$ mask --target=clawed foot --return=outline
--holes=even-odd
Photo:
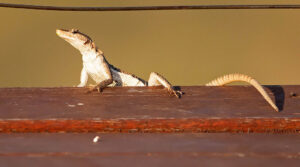
[[[89,91],[88,89],[87,93],[90,93],[94,91],[95,90],[96,90],[100,93],[102,93],[102,89],[103,90],[99,85],[89,85],[88,87]]]
[[[183,92],[179,90],[170,89],[168,90],[170,94],[170,95],[174,95],[178,98],[182,98],[181,97],[183,94]]]

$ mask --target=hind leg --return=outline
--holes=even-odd
[[[178,98],[180,98],[183,93],[181,91],[177,90],[175,90],[173,86],[161,75],[155,72],[151,72],[148,82],[148,86],[161,86],[161,85],[168,90],[171,95],[175,95]]]

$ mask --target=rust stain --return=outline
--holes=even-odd
[[[219,119],[196,118],[194,119],[128,119],[98,120],[62,120],[58,119],[40,120],[0,120],[0,132],[4,133],[21,132],[19,133],[34,132],[40,133],[45,132],[53,133],[60,132],[119,132],[123,133],[142,132],[170,133],[179,132],[216,132],[247,133],[281,133],[285,132],[300,133],[300,118],[293,118],[289,119],[283,118],[241,118]]]

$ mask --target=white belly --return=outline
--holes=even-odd
[[[88,63],[84,63],[84,67],[90,77],[97,83],[101,82],[101,81],[105,80],[107,75],[105,75],[106,71],[101,64],[102,62],[98,59],[97,61],[97,59],[93,61]]]
[[[103,62],[103,58],[96,56],[95,57],[89,56],[91,57],[86,57],[84,58],[84,62],[83,64],[85,69],[90,77],[97,83],[99,83],[107,78],[107,74],[106,76],[107,71],[102,64],[107,62]],[[133,76],[129,74],[123,73],[119,71],[112,68],[110,68],[111,74],[112,72],[113,82],[114,80],[116,86],[146,86],[144,82]],[[112,86],[113,84],[109,85]]]
[[[112,74],[113,78],[114,81],[117,82],[117,86],[147,86],[142,81],[137,78],[132,76],[132,75],[120,72],[113,69],[111,69]]]

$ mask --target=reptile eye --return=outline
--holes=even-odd
[[[77,33],[79,31],[76,29],[71,29],[72,34],[73,33]]]
[[[89,41],[91,40],[86,40],[84,44],[85,45],[91,42]]]

